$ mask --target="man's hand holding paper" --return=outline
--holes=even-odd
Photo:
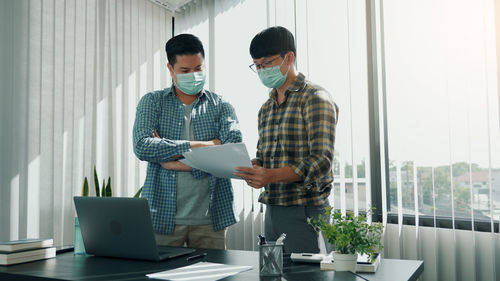
[[[236,167],[253,167],[246,148],[245,143],[228,143],[228,144],[206,147],[197,148],[183,154],[184,158],[179,161],[193,168],[198,169],[211,174],[214,176],[222,178],[232,178],[241,179],[241,177],[235,175]]]

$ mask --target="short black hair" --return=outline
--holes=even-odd
[[[281,26],[274,26],[266,29],[257,34],[252,40],[250,46],[250,53],[253,59],[257,59],[274,55],[279,54],[283,57],[287,53],[291,51],[296,57],[296,49],[294,37],[292,33],[287,29]]]
[[[201,53],[202,57],[205,58],[205,54],[204,49],[202,43],[199,38],[191,34],[180,34],[175,36],[168,40],[165,46],[165,49],[167,56],[168,61],[173,67],[176,62],[176,55],[192,55],[196,54]]]

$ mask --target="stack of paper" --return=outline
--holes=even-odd
[[[207,147],[197,148],[183,154],[184,159],[180,160],[183,163],[193,168],[198,169],[211,174],[216,177],[225,178],[232,178],[241,179],[232,173],[236,172],[235,168],[239,166],[246,167],[252,167],[251,161],[244,143],[231,143],[222,145]]]
[[[250,266],[245,266],[229,265],[217,263],[205,262],[200,262],[195,264],[171,270],[146,275],[147,277],[156,279],[177,281],[184,280],[209,281],[213,281],[237,274],[241,272],[246,271],[253,268]]]

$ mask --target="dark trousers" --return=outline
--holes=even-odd
[[[307,223],[307,218],[309,217],[317,219],[319,215],[324,215],[325,209],[329,204],[321,206],[281,206],[271,205],[268,204],[266,209],[265,218],[265,235],[267,241],[275,241],[282,233],[286,233],[286,238],[284,241],[284,253],[319,253],[320,249],[318,243],[318,235],[314,230],[312,226]],[[327,251],[329,246],[325,243],[327,246]]]

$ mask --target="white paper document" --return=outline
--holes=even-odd
[[[252,269],[252,266],[229,265],[217,263],[205,262],[199,262],[191,265],[175,269],[146,275],[147,277],[152,278],[164,280],[181,281],[193,280],[200,281],[213,281],[237,274],[241,272],[246,271]]]
[[[220,145],[193,149],[183,154],[184,158],[179,161],[193,168],[195,168],[211,174],[214,176],[222,178],[230,178],[241,179],[232,173],[236,172],[235,168],[239,166],[246,167],[252,167],[251,161],[244,143],[230,143],[228,144]]]

